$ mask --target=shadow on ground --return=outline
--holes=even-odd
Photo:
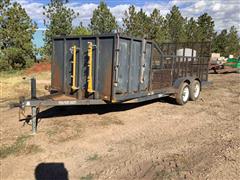
[[[38,180],[68,180],[68,172],[64,165],[64,163],[39,163],[35,169],[35,179]]]
[[[69,116],[73,115],[92,114],[99,114],[99,115],[113,112],[117,112],[124,111],[136,108],[153,103],[158,102],[173,104],[176,104],[175,99],[171,97],[163,97],[165,98],[150,100],[152,101],[147,101],[139,103],[125,104],[116,104],[96,105],[91,105],[71,106],[57,106],[47,109],[43,111],[38,114],[38,119],[41,119],[54,117]]]
[[[210,70],[208,74],[214,74],[212,75],[216,74],[214,75],[221,74],[234,74],[239,73],[238,70],[234,70],[230,71],[227,70],[223,71],[224,70],[220,71],[222,70],[217,71],[219,70],[215,71],[217,72],[211,71]]]

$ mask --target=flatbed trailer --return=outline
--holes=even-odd
[[[27,107],[31,107],[32,111],[31,119],[32,123],[32,131],[36,134],[37,126],[37,119],[40,106],[57,106],[80,105],[112,104],[119,103],[134,103],[174,95],[176,99],[177,104],[183,105],[190,100],[198,100],[202,86],[208,82],[208,66],[210,58],[210,42],[194,43],[173,43],[157,44],[153,41],[125,36],[118,34],[113,34],[93,36],[58,36],[53,39],[53,53],[51,69],[51,86],[49,87],[50,95],[41,97],[36,97],[36,78],[31,78],[31,99],[21,98],[19,105],[21,110]]]

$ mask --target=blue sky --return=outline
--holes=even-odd
[[[159,9],[162,15],[166,15],[169,11],[173,5],[177,5],[180,9],[183,16],[188,17],[192,17],[196,18],[205,12],[212,16],[215,22],[215,30],[220,31],[223,29],[229,29],[233,25],[240,31],[240,12],[239,14],[240,5],[239,0],[105,0],[110,9],[110,10],[120,24],[121,24],[122,19],[124,12],[131,4],[135,5],[137,10],[142,9],[149,15],[154,8]],[[34,36],[34,43],[40,48],[43,44],[43,33],[46,28],[44,27],[43,22],[44,17],[43,14],[43,5],[46,5],[50,0],[13,0],[20,3],[26,10],[29,16],[37,23],[39,28]],[[69,0],[69,3],[65,5],[69,7],[80,14],[79,16],[73,23],[75,26],[79,24],[80,20],[84,25],[88,25],[93,11],[99,4],[99,0]]]

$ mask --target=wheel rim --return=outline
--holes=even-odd
[[[189,93],[189,88],[187,86],[183,89],[182,98],[184,102],[188,101],[190,92]]]
[[[194,89],[194,96],[196,99],[199,95],[200,91],[200,85],[197,83],[196,82]]]

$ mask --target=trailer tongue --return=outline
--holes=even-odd
[[[31,98],[26,100],[22,99],[20,103],[21,110],[27,107],[32,107],[32,114],[31,118],[33,134],[36,132],[37,124],[37,116],[40,106],[56,106],[79,105],[107,104],[120,103],[129,103],[138,102],[174,95],[178,104],[182,105],[188,102],[188,100],[197,100],[200,94],[201,87],[208,81],[208,65],[210,57],[210,43],[182,43],[174,44],[170,43],[158,45],[152,41],[148,40],[122,36],[119,34],[109,34],[111,35],[67,37],[69,36],[60,36],[53,39],[53,51],[51,75],[51,80],[50,95],[41,97],[36,97],[36,79],[31,79]]]

